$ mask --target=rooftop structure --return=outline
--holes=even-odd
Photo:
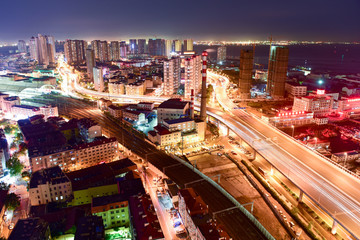
[[[48,223],[43,220],[39,218],[28,218],[26,219],[19,219],[17,223],[11,233],[8,239],[9,240],[17,240],[21,239],[34,240],[44,240],[51,239],[50,231]]]

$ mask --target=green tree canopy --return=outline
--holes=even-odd
[[[5,201],[4,201],[6,208],[10,210],[14,210],[18,207],[20,206],[20,197],[14,193],[11,193],[9,194],[5,197]]]
[[[24,166],[17,157],[12,156],[6,163],[6,167],[9,169],[10,173],[11,176],[15,176],[20,174],[24,167]]]

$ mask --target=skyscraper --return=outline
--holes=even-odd
[[[163,90],[165,95],[170,95],[174,94],[177,90],[180,84],[180,78],[181,68],[180,59],[178,58],[174,58],[169,60],[165,60],[163,64],[164,68],[164,86]]]
[[[116,61],[120,60],[120,43],[117,41],[111,41],[110,44],[110,60],[112,61]]]
[[[193,55],[191,58],[187,58],[184,63],[185,69],[184,80],[185,78],[185,86],[184,95],[185,99],[190,99],[191,97],[191,89],[195,89],[194,90],[195,95],[199,93],[201,89],[201,84],[202,76],[201,71],[202,67],[201,56],[197,55]]]
[[[95,61],[94,50],[89,48],[87,49],[86,50],[86,61],[87,69],[87,73],[90,79],[93,80],[93,69],[95,66]]]
[[[172,49],[173,41],[171,40],[165,40],[165,56],[169,58],[171,57]]]
[[[67,39],[64,45],[64,47],[65,57],[67,61],[67,63],[71,65],[75,65],[84,64],[86,59],[86,55],[87,42],[83,40],[71,40]]]
[[[182,51],[182,44],[180,40],[174,40],[174,51],[179,53],[180,52]]]
[[[126,58],[127,56],[127,46],[125,41],[121,41],[120,44],[120,57],[122,58]]]
[[[51,65],[55,64],[55,44],[54,37],[52,36],[44,36],[40,34],[35,38],[33,36],[30,40],[30,50],[31,58],[37,60],[39,65],[42,65],[46,67],[49,65]]]
[[[37,60],[38,56],[37,58],[37,50],[36,41],[35,37],[31,37],[30,41],[29,42],[29,46],[30,58],[36,60]]]
[[[150,56],[164,56],[165,52],[165,40],[161,39],[149,39],[148,44],[148,51]]]
[[[23,53],[27,52],[26,49],[27,51],[26,46],[26,44],[24,40],[19,40],[17,45],[18,49],[19,52]]]
[[[270,54],[268,70],[267,91],[271,97],[276,98],[283,98],[285,93],[285,83],[287,76],[288,59],[289,51],[288,47],[284,46],[271,46],[270,50]]]
[[[138,39],[138,54],[145,54],[146,52],[146,39]]]
[[[93,70],[94,86],[95,90],[100,91],[98,92],[103,92],[104,88],[103,71],[101,67],[94,67]]]
[[[193,40],[191,39],[187,39],[185,40],[184,41],[184,52],[189,51],[193,51]]]
[[[221,46],[217,48],[217,63],[221,65],[222,64],[223,64],[226,59],[226,46]]]
[[[130,39],[129,41],[130,53],[133,55],[138,53],[138,51],[137,40],[135,39]]]
[[[104,62],[109,61],[110,58],[109,53],[109,47],[107,41],[93,40],[91,43],[93,51],[94,49],[95,59],[96,59],[101,62]]]
[[[253,65],[254,54],[253,50],[246,50],[242,49],[240,55],[240,60],[239,73],[240,71],[239,78],[239,97],[242,99],[248,99],[251,97],[250,92],[251,85],[252,81],[252,77]]]

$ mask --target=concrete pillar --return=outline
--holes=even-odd
[[[303,192],[301,189],[300,192],[298,202],[302,202],[303,196]]]
[[[334,219],[331,232],[334,236],[335,235],[337,231],[337,226],[338,224],[336,220]]]

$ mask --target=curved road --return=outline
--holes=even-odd
[[[215,90],[218,101],[230,114],[214,109],[208,109],[209,114],[220,120],[248,143],[254,147],[262,156],[296,185],[308,196],[340,223],[341,225],[359,239],[360,235],[360,180],[307,148],[255,116],[251,115],[244,110],[236,109],[237,106],[227,97],[226,88],[218,86]],[[220,79],[222,76],[209,74],[211,77]],[[268,139],[276,139],[276,141],[270,140]]]

